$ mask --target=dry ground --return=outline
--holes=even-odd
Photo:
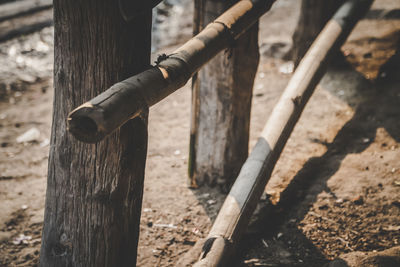
[[[235,261],[240,266],[320,266],[328,260],[346,252],[382,250],[399,245],[400,239],[400,85],[388,72],[378,76],[378,68],[394,54],[395,44],[399,37],[400,19],[384,17],[385,11],[400,8],[398,1],[378,0],[373,7],[375,13],[359,24],[343,49],[350,64],[340,64],[331,69],[321,82],[294,131],[275,169],[271,180]],[[46,29],[39,33],[5,43],[0,45],[0,128],[0,266],[35,266],[38,261],[45,193],[49,130],[51,123],[52,93],[51,72],[46,69],[51,59],[51,29]],[[189,138],[190,86],[186,86],[151,109],[149,131],[149,145],[139,247],[138,266],[171,266],[192,247],[197,239],[206,235],[224,198],[216,189],[204,188],[192,191],[186,187],[187,154]],[[260,44],[262,56],[254,91],[250,148],[254,145],[258,135],[291,75],[285,72],[290,66],[282,57],[290,45],[292,32],[296,22],[298,1],[286,0],[277,3],[273,10],[261,20]],[[18,143],[15,138],[34,127],[41,133],[32,142]]]

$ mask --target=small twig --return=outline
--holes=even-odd
[[[354,251],[354,249],[353,249],[349,246],[349,242],[340,237],[336,237],[337,240],[339,240],[345,244],[346,248],[347,248],[352,251]]]

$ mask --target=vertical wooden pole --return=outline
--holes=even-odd
[[[258,40],[258,22],[236,41],[232,43],[232,47],[222,52],[209,62],[193,79],[192,92],[192,111],[191,134],[189,168],[190,183],[193,188],[203,184],[219,185],[223,191],[227,191],[237,175],[248,154],[249,125],[253,84],[259,61]],[[194,34],[198,32],[210,22],[236,2],[236,1],[195,0]]]
[[[45,214],[40,261],[42,267],[83,266],[87,267],[116,266],[135,266],[143,186],[144,171],[147,147],[147,113],[129,122],[100,143],[90,145],[79,142],[66,131],[66,119],[69,111],[78,105],[94,97],[113,84],[143,70],[148,67],[150,60],[151,10],[144,11],[136,18],[128,22],[124,21],[115,1],[109,0],[86,0],[76,1],[54,0],[55,47],[54,80],[55,89],[52,132],[48,174]]]
[[[296,67],[300,62],[300,61],[310,47],[313,42],[318,35],[321,31],[327,22],[337,10],[344,2],[344,0],[302,0],[300,15],[299,19],[298,24],[294,33],[293,37],[293,41],[292,58]]]

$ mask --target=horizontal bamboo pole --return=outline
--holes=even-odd
[[[232,255],[235,247],[247,227],[251,216],[271,175],[273,169],[306,104],[326,70],[329,58],[339,49],[357,22],[368,10],[374,0],[350,0],[342,5],[317,38],[299,65],[274,109],[253,150],[243,166],[229,194],[226,199],[208,236],[199,261],[193,266],[200,267],[225,266]]]
[[[156,66],[116,84],[103,93],[72,111],[69,115],[67,121],[68,130],[79,140],[90,143],[98,142],[129,120],[139,115],[142,111],[155,104],[184,85],[200,68],[221,51],[229,46],[244,32],[260,18],[263,14],[269,10],[275,0],[241,0],[224,13],[202,31],[170,55],[164,58],[160,57],[160,61]]]

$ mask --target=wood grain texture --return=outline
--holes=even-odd
[[[51,144],[49,162],[45,214],[40,261],[40,265],[45,267],[56,266],[91,266],[95,267],[108,266],[135,266],[143,187],[144,171],[147,146],[147,114],[130,121],[102,142],[94,145],[84,144],[73,138],[66,130],[66,120],[68,112],[81,103],[91,99],[113,84],[142,71],[148,67],[150,60],[151,11],[146,12],[128,23],[124,21],[115,2],[111,0],[88,0],[76,1],[54,0],[55,48],[54,82],[55,90]]]
[[[192,116],[189,173],[191,186],[195,187],[204,184],[221,186],[223,191],[227,191],[237,175],[248,154],[249,125],[253,84],[259,61],[258,40],[258,22],[236,41],[232,41],[231,46],[214,57],[193,79],[192,92]],[[195,0],[195,21],[194,33],[201,31],[207,24],[213,21],[236,1],[205,1]]]

